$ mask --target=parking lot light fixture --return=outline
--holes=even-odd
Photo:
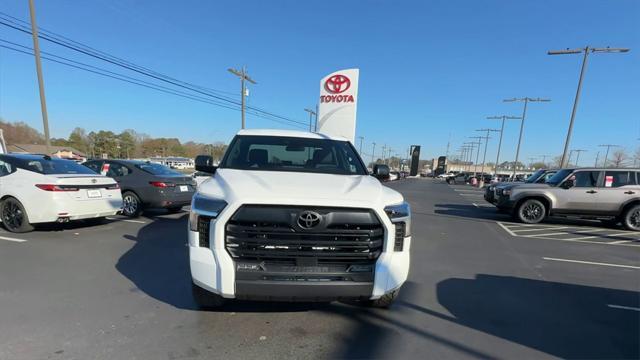
[[[620,145],[614,144],[602,144],[597,146],[602,147],[606,147],[605,157],[604,160],[603,167],[606,168],[607,166],[608,155],[609,153],[610,148],[615,147],[620,147]]]
[[[499,116],[490,116],[486,118],[489,119],[501,119],[502,121],[501,125],[499,141],[494,170],[494,175],[497,179],[497,173],[498,167],[501,148],[503,136],[504,131],[505,121],[509,119],[520,119],[520,117],[505,115],[501,115]]]
[[[555,50],[547,51],[548,55],[557,55],[578,54],[583,53],[583,59],[577,88],[567,133],[565,141],[564,149],[560,165],[561,169],[568,163],[567,159],[574,123],[576,113],[579,100],[585,71],[588,59],[588,55],[591,53],[625,53],[631,50],[628,48],[612,48],[608,47],[604,48],[592,48],[588,46],[583,48],[559,50]]]
[[[516,151],[516,155],[514,165],[518,163],[521,144],[522,140],[524,125],[526,114],[527,106],[529,102],[550,102],[550,99],[536,98],[522,97],[524,98],[518,98],[504,99],[503,102],[524,102],[523,113],[521,119],[521,123],[518,143]],[[514,166],[513,174],[512,176],[514,180],[516,176],[516,166]]]

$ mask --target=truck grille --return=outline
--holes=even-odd
[[[236,260],[305,265],[326,264],[373,264],[382,252],[384,241],[384,228],[372,211],[365,209],[323,208],[246,205],[238,210],[226,225],[225,246],[230,255]],[[321,215],[322,220],[318,226],[311,229],[301,228],[297,221],[300,213],[307,210],[312,210]]]

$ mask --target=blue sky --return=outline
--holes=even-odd
[[[475,129],[498,126],[498,121],[485,120],[486,116],[500,114],[521,115],[522,104],[502,104],[504,97],[549,97],[553,102],[529,106],[521,159],[544,154],[557,155],[561,153],[577,84],[581,56],[546,56],[546,50],[590,46],[631,47],[628,54],[595,54],[589,61],[571,148],[589,150],[580,157],[584,165],[592,163],[601,143],[623,144],[632,153],[640,144],[640,123],[637,98],[640,93],[640,1],[616,1],[457,1],[453,0],[431,1],[193,1],[36,0],[39,26],[173,77],[237,95],[239,83],[226,69],[246,65],[259,84],[251,87],[249,104],[301,121],[308,120],[304,108],[316,104],[320,78],[337,69],[360,67],[360,80],[357,133],[365,138],[365,152],[375,140],[378,154],[383,143],[403,152],[411,144],[422,144],[422,159],[444,154],[450,133],[452,153],[470,136],[477,136]],[[66,136],[77,125],[89,130],[106,129],[117,131],[130,128],[149,134],[205,142],[228,141],[239,128],[239,113],[138,87],[45,61],[44,72],[52,136]],[[41,129],[41,119],[33,58],[0,48],[0,117],[10,121],[23,121]],[[506,127],[502,159],[513,159],[519,124],[510,121]],[[0,11],[28,21],[28,8],[26,0],[3,0]],[[120,72],[124,72],[43,41],[41,49]],[[0,38],[31,46],[31,37],[0,25]],[[287,127],[266,120],[248,117],[248,127]],[[489,145],[489,159],[495,158],[496,138]]]

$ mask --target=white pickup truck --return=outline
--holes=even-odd
[[[189,217],[188,242],[194,299],[202,307],[221,306],[227,298],[275,301],[329,301],[339,299],[356,299],[378,307],[388,307],[396,297],[409,272],[411,235],[410,208],[400,193],[382,185],[375,175],[387,176],[388,168],[374,169],[374,176],[369,175],[365,165],[350,142],[345,139],[314,133],[278,130],[242,130],[235,136],[219,166],[213,166],[211,156],[198,156],[195,170],[212,174],[211,178],[203,182],[194,196]]]

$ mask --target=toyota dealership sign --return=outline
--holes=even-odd
[[[356,113],[359,69],[348,69],[335,72],[327,76],[321,80],[321,84],[318,117],[318,131],[325,134],[341,136],[347,138],[353,143],[355,139]]]

